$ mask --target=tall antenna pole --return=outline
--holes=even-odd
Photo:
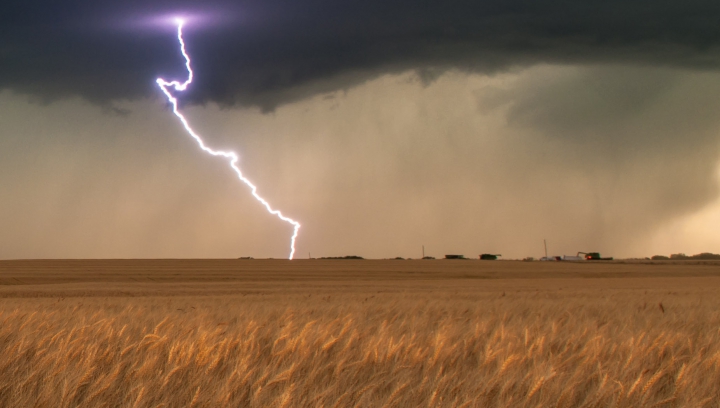
[[[545,253],[545,257],[546,259],[548,258],[547,243],[545,238],[544,241]]]

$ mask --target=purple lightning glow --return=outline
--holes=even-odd
[[[230,167],[234,170],[240,180],[248,186],[251,190],[252,195],[266,208],[268,212],[276,216],[287,223],[292,224],[294,228],[290,246],[291,248],[289,259],[293,259],[295,251],[295,244],[298,233],[301,226],[299,222],[285,216],[278,210],[274,210],[266,200],[257,193],[257,187],[243,175],[238,165],[239,157],[234,151],[226,151],[214,150],[206,146],[202,139],[190,126],[187,120],[179,111],[177,98],[173,96],[169,89],[171,87],[180,92],[185,91],[192,82],[193,78],[193,72],[191,68],[191,61],[189,56],[186,51],[185,44],[182,35],[182,30],[185,20],[176,18],[177,28],[177,35],[180,46],[181,52],[186,62],[186,68],[188,72],[188,79],[184,82],[174,81],[168,82],[161,78],[157,78],[157,83],[172,105],[174,114],[178,117],[185,129],[196,141],[202,150],[214,156],[220,156],[228,159]]]

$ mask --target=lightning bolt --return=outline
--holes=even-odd
[[[190,58],[186,51],[185,43],[182,34],[182,29],[185,21],[181,19],[177,19],[177,36],[180,46],[181,52],[186,62],[185,65],[188,72],[188,77],[185,82],[173,81],[168,82],[161,78],[157,78],[156,82],[172,106],[172,110],[174,114],[180,121],[189,135],[196,141],[201,149],[211,155],[225,158],[240,180],[249,187],[254,198],[262,204],[268,212],[276,216],[283,221],[293,225],[293,233],[291,238],[289,259],[293,259],[295,252],[295,244],[301,224],[298,222],[284,215],[278,210],[273,209],[267,201],[258,194],[256,186],[247,178],[243,174],[238,166],[239,158],[235,152],[231,151],[214,150],[208,147],[197,133],[192,129],[187,120],[179,111],[177,98],[171,93],[170,87],[179,92],[185,91],[192,82],[193,78],[193,74]]]

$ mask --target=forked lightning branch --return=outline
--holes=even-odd
[[[257,193],[257,187],[249,180],[244,176],[238,165],[239,158],[236,152],[216,150],[209,148],[198,134],[192,129],[187,120],[179,110],[177,97],[173,96],[170,87],[179,92],[185,91],[192,82],[193,78],[193,72],[191,66],[191,61],[186,49],[182,34],[182,29],[185,22],[181,19],[177,19],[177,35],[181,52],[186,62],[186,66],[188,73],[188,77],[185,82],[173,81],[168,82],[159,77],[156,81],[162,91],[166,96],[172,107],[173,112],[178,118],[190,136],[195,139],[201,149],[206,152],[214,156],[219,156],[227,159],[230,166],[235,172],[240,180],[251,189],[251,194],[266,208],[268,212],[274,215],[293,226],[293,233],[291,238],[289,259],[293,259],[295,251],[295,244],[301,224],[300,223],[284,215],[278,210],[273,209],[268,202]]]

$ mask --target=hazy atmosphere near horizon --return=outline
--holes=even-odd
[[[614,257],[646,257],[654,254],[720,252],[720,40],[720,3],[707,1],[538,1],[494,0],[426,3],[392,0],[358,2],[273,0],[139,1],[94,1],[2,2],[0,14],[0,258],[287,257],[291,227],[264,211],[223,161],[202,153],[181,127],[155,83],[155,78],[184,79],[185,71],[171,17],[180,14],[189,20],[184,34],[197,78],[181,101],[181,108],[210,146],[239,152],[241,169],[273,206],[302,223],[295,256],[420,257],[423,244],[428,255],[496,253],[513,258],[542,255],[544,238],[555,255],[595,250]]]

